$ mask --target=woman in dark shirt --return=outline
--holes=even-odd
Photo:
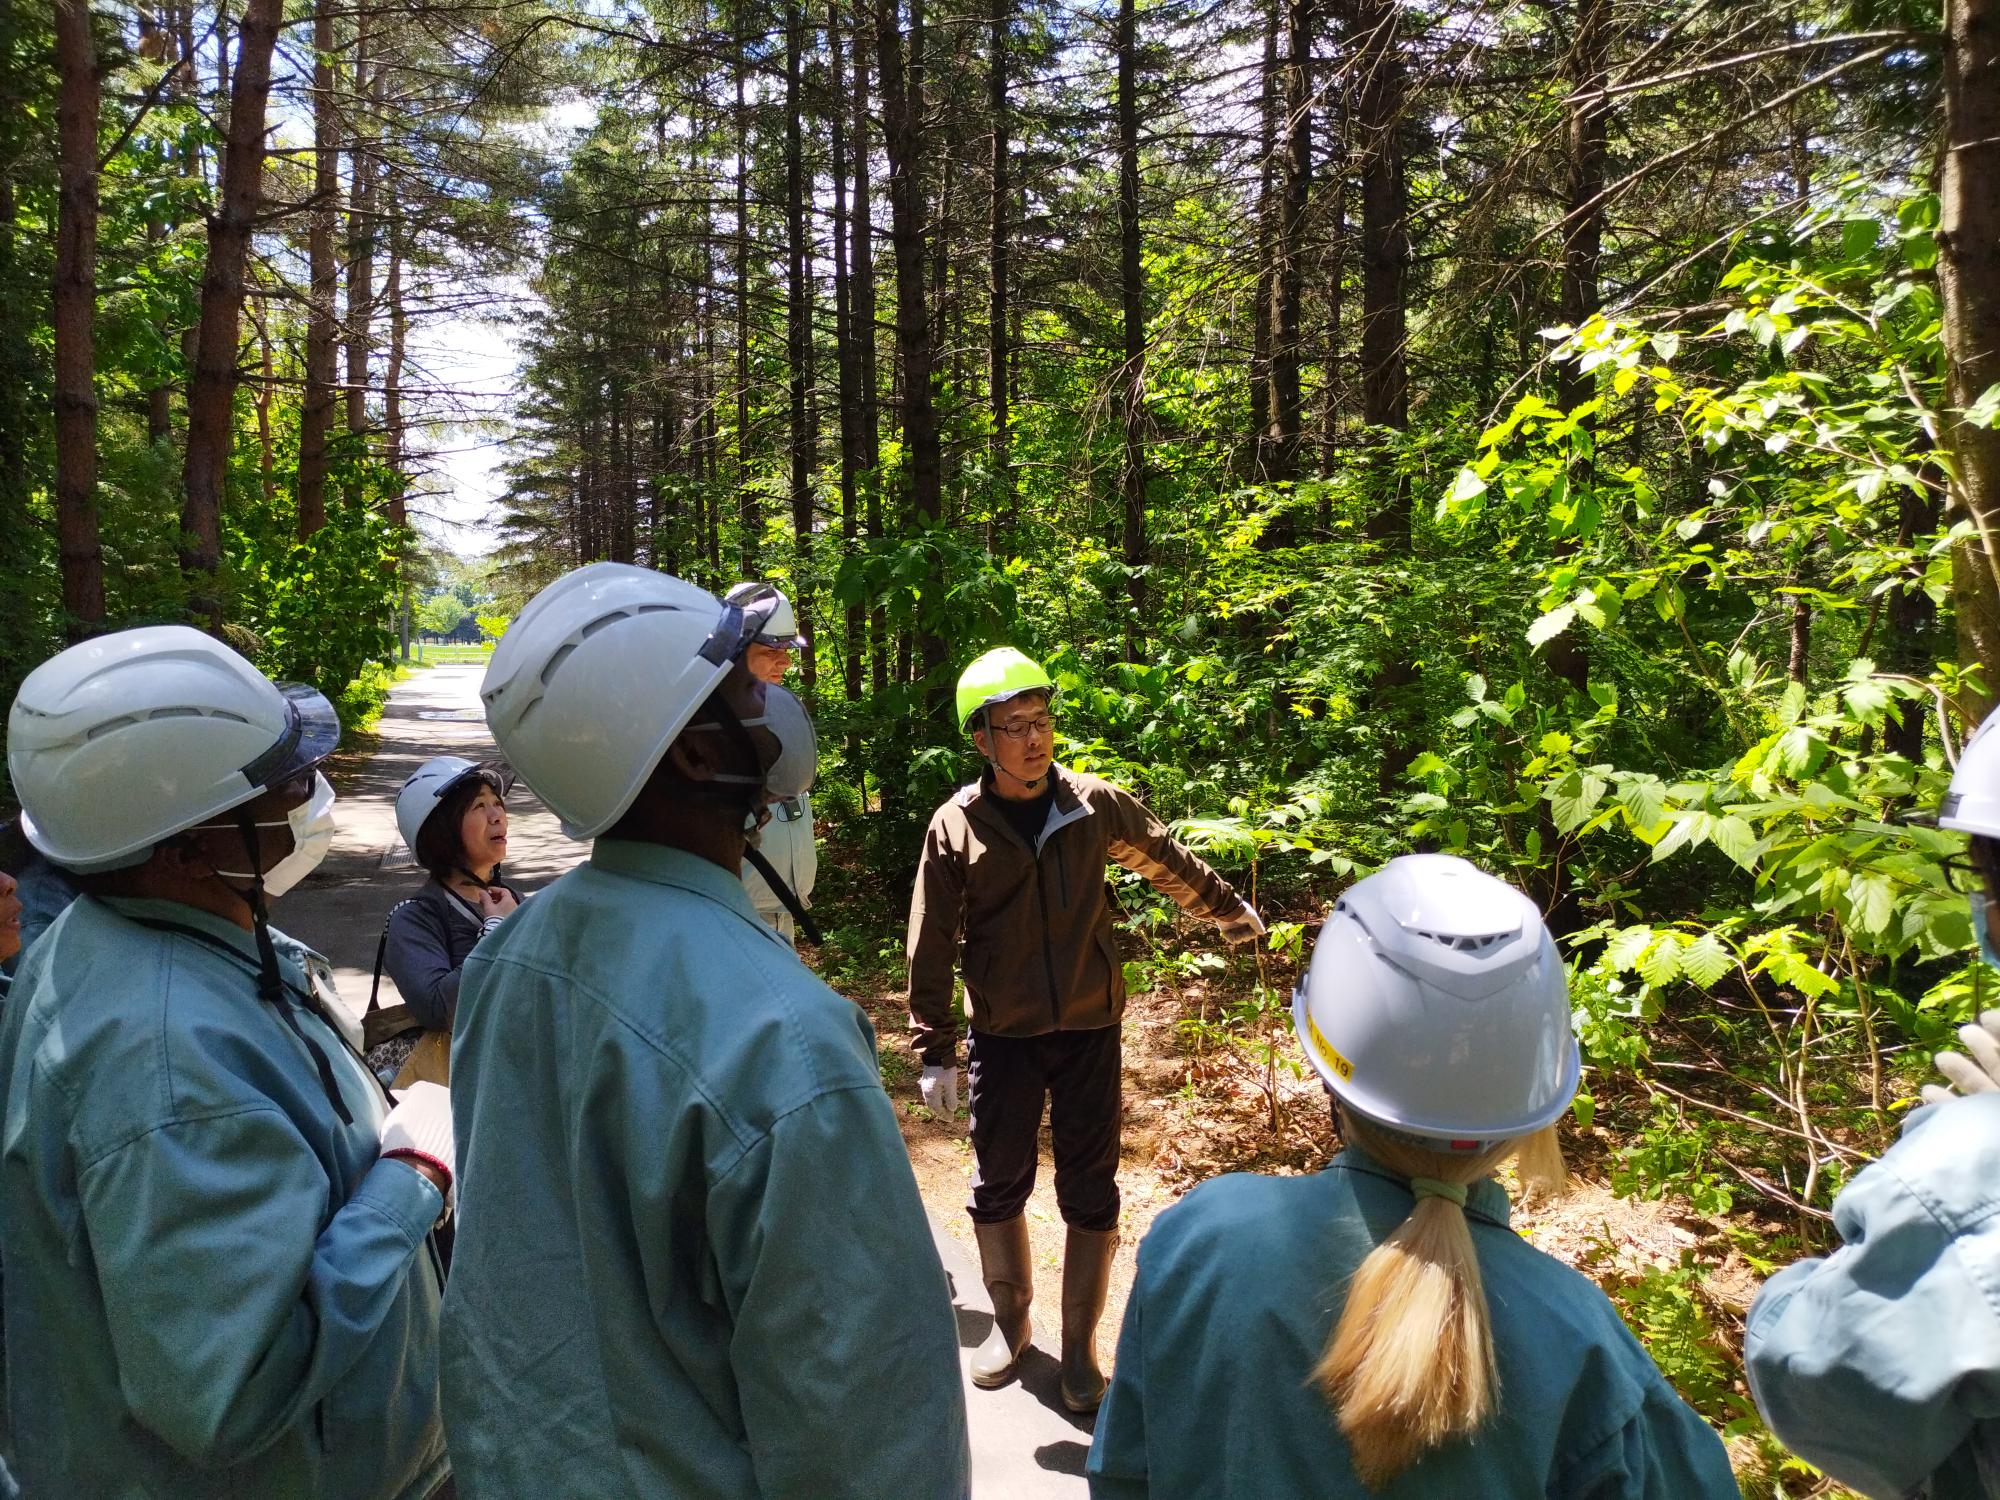
[[[438,757],[418,769],[405,784],[397,799],[398,830],[431,878],[414,897],[392,910],[385,934],[382,965],[401,993],[412,1027],[370,1053],[371,1065],[401,1067],[425,1030],[449,1034],[455,1012],[463,963],[478,941],[516,908],[521,897],[500,874],[507,847],[508,818],[504,798],[511,778],[500,768],[455,757]]]

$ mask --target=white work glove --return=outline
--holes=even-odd
[[[922,1101],[933,1113],[947,1119],[955,1117],[959,1101],[958,1070],[956,1066],[939,1065],[923,1067],[919,1083]]]
[[[1268,929],[1259,915],[1246,900],[1237,912],[1221,920],[1219,924],[1222,937],[1230,944],[1252,942],[1264,936]]]
[[[1933,1061],[1953,1087],[1926,1085],[1920,1092],[1926,1104],[1940,1103],[1957,1096],[2000,1090],[2000,1010],[1991,1009],[1981,1013],[1976,1023],[1969,1023],[1957,1029],[1966,1053],[1947,1051],[1936,1054]]]
[[[431,1082],[417,1082],[404,1090],[382,1124],[380,1153],[383,1158],[412,1158],[440,1171],[446,1182],[447,1207],[454,1196],[455,1146],[451,1101],[448,1088]]]

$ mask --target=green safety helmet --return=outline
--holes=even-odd
[[[956,710],[961,727],[968,729],[974,716],[985,709],[1027,692],[1042,691],[1053,695],[1056,687],[1042,666],[1014,647],[999,647],[984,653],[969,664],[958,680],[956,691]]]

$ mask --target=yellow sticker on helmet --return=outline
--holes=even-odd
[[[1305,1016],[1312,1043],[1344,1081],[1351,1081],[1354,1069],[1352,1063],[1328,1042],[1309,1013]]]

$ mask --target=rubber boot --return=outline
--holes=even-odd
[[[1024,1215],[998,1223],[974,1225],[981,1260],[982,1276],[994,1309],[994,1327],[970,1359],[970,1375],[975,1386],[989,1389],[1002,1385],[1014,1376],[1017,1359],[1031,1340],[1032,1271],[1029,1238]]]
[[[1100,1404],[1107,1384],[1097,1359],[1096,1332],[1105,1304],[1112,1258],[1119,1242],[1118,1231],[1091,1231],[1072,1227],[1068,1229],[1063,1272],[1060,1398],[1067,1409],[1080,1414],[1094,1411]]]

